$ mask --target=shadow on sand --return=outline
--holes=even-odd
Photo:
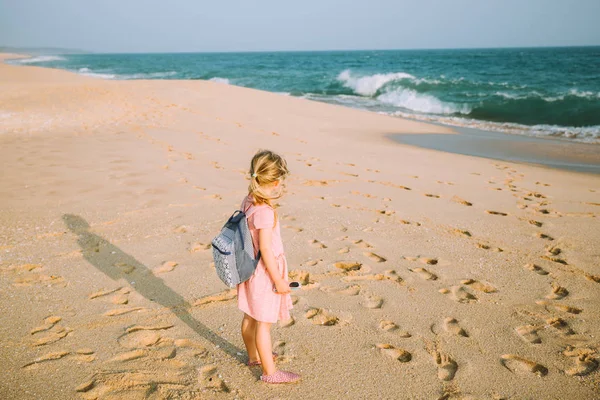
[[[191,306],[185,299],[170,288],[161,279],[154,276],[151,270],[131,256],[101,237],[89,231],[90,226],[83,218],[70,214],[64,214],[63,219],[67,227],[78,236],[78,243],[82,250],[84,258],[92,265],[109,277],[116,281],[123,279],[130,283],[131,288],[149,300],[169,309],[183,322],[191,328],[199,335],[224,351],[232,357],[240,361],[242,350],[216,334],[208,327],[195,319],[190,313]]]

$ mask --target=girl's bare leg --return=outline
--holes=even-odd
[[[244,343],[248,354],[249,362],[254,362],[260,360],[259,354],[256,347],[256,337],[257,321],[252,318],[245,313],[244,316],[241,327],[241,331]]]
[[[275,364],[273,360],[271,337],[270,332],[272,323],[256,321],[256,348],[260,357],[262,364],[263,375],[273,375],[276,371]]]

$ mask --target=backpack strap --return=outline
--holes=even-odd
[[[241,211],[246,215],[246,218],[248,218],[255,212],[256,212],[258,207],[251,203],[244,209],[240,210]],[[250,212],[249,211],[251,207],[255,207]]]

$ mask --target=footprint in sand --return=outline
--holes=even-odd
[[[408,362],[412,359],[412,355],[407,351],[401,348],[397,348],[390,344],[376,344],[376,347],[380,350],[381,354],[404,363]]]
[[[558,303],[555,303],[543,300],[537,300],[536,304],[547,307],[549,306],[559,311],[574,314],[580,314],[583,310],[583,309]]]
[[[423,257],[418,259],[419,262],[429,265],[436,265],[438,264],[438,260],[434,258],[423,258]]]
[[[379,324],[379,329],[383,330],[388,332],[397,330],[399,328],[397,324],[392,321],[388,320],[381,320]]]
[[[397,333],[398,336],[402,338],[410,338],[412,335],[408,332],[403,330],[399,330],[399,326],[395,323],[393,321],[387,320],[381,320],[379,323],[378,327],[382,330],[388,332],[392,332]]]
[[[370,244],[361,239],[353,241],[353,243],[358,247],[364,248],[367,249],[372,248],[374,247]]]
[[[548,275],[548,272],[541,267],[532,263],[527,263],[529,264],[524,265],[524,268],[531,271],[536,273],[540,275]]]
[[[528,223],[537,227],[542,227],[543,225],[543,223],[535,220],[528,220]]]
[[[168,394],[172,388],[184,388],[194,383],[195,368],[181,361],[157,358],[152,360],[153,366],[152,371],[145,368],[142,363],[135,361],[135,356],[147,352],[141,351],[136,351],[121,357],[132,357],[128,362],[134,363],[129,369],[119,366],[116,371],[114,366],[109,366],[107,370],[98,371],[74,390],[81,393],[84,398],[114,398],[143,399],[148,397],[148,393],[163,393]]]
[[[109,295],[110,294],[114,293],[123,289],[122,287],[117,287],[119,288],[105,290],[101,290],[90,294],[89,296],[88,294],[88,299],[93,299]]]
[[[540,232],[538,232],[533,235],[541,239],[552,241],[555,239],[551,236]]]
[[[545,249],[550,255],[555,256],[559,255],[562,251],[561,249],[554,245],[549,245],[545,247]]]
[[[324,260],[320,259],[316,259],[318,260],[308,260],[301,264],[303,266],[307,266],[311,267],[316,265],[322,262]]]
[[[315,325],[331,326],[336,325],[340,319],[321,308],[312,308],[305,313],[305,317],[311,321]]]
[[[189,229],[187,226],[183,225],[179,226],[178,226],[172,229],[173,233],[187,233]]]
[[[51,316],[44,319],[44,324],[33,329],[29,334],[33,335],[40,332],[47,331],[54,327],[56,324],[62,320],[62,318],[58,316]]]
[[[568,323],[561,318],[556,317],[558,318],[552,318],[545,320],[548,325],[548,326],[553,328],[561,334],[566,335],[571,335],[575,333],[568,324]]]
[[[497,289],[493,286],[488,283],[483,282],[471,279],[466,279],[468,280],[462,280],[461,283],[470,287],[478,291],[485,293],[493,293],[497,292]]]
[[[335,288],[327,286],[326,287],[322,287],[321,290],[328,293],[337,293],[349,296],[354,296],[358,295],[361,291],[361,287],[358,285],[351,285],[340,289],[341,288]]]
[[[337,183],[338,181],[333,180],[327,181],[329,180],[307,180],[302,184],[305,186],[314,186],[321,187],[328,186],[332,183]]]
[[[346,276],[341,279],[344,282],[367,281],[380,281],[388,279],[384,274],[368,274],[366,275],[352,275]]]
[[[535,326],[531,325],[523,325],[525,326],[520,326],[514,329],[519,337],[526,342],[533,344],[538,344],[542,342],[540,336],[539,338],[538,332],[539,328]]]
[[[142,358],[147,356],[148,352],[144,350],[140,349],[136,349],[138,350],[134,350],[118,354],[112,358],[107,361],[110,363],[119,363],[126,362]]]
[[[585,278],[590,281],[597,282],[595,283],[600,283],[600,275],[595,275],[585,274]]]
[[[535,362],[519,356],[512,354],[506,354],[501,356],[501,364],[510,371],[514,373],[523,373],[523,372],[536,374],[541,377],[547,375],[548,369],[542,365]]]
[[[184,338],[182,339],[176,339],[173,343],[178,350],[183,352],[187,351],[191,351],[193,357],[203,358],[208,355],[208,351],[203,345],[197,342],[190,339]]]
[[[117,262],[112,265],[120,270],[118,271],[125,274],[129,274],[131,273],[136,269],[135,266],[133,266],[127,263],[121,262]]]
[[[387,261],[387,259],[374,253],[370,252],[364,252],[363,255],[376,262],[381,263]]]
[[[584,376],[594,371],[598,368],[598,361],[591,356],[586,354],[587,355],[582,355],[578,357],[575,362],[575,366],[565,371],[566,374],[570,376]]]
[[[78,362],[79,363],[83,362],[88,363],[90,363],[96,360],[96,356],[94,350],[87,348],[77,349],[76,351],[71,358]]]
[[[507,216],[508,214],[506,213],[495,211],[486,210],[485,212],[488,214],[493,215],[503,216]]]
[[[46,362],[60,359],[70,354],[70,352],[64,351],[57,351],[59,352],[55,352],[49,353],[37,358],[34,360],[22,366],[22,368],[28,369],[29,368],[38,364]]]
[[[161,336],[158,332],[154,331],[145,330],[141,330],[135,332],[127,333],[122,336],[118,339],[119,344],[123,347],[128,349],[132,349],[145,348],[152,346],[159,342]]]
[[[315,239],[309,241],[309,244],[316,248],[323,249],[327,248],[327,246],[321,242]]]
[[[378,213],[381,214],[388,216],[391,216],[395,214],[395,211],[389,210],[377,210]]]
[[[199,380],[204,388],[216,392],[228,392],[230,391],[220,374],[216,365],[206,365],[201,368],[199,372]]]
[[[373,309],[380,309],[382,306],[384,302],[383,298],[380,297],[375,295],[369,295],[364,297],[364,299],[361,304],[366,308]]]
[[[436,351],[434,355],[434,360],[437,366],[438,370],[438,377],[440,380],[447,381],[453,380],[459,365],[447,354],[442,354]]]
[[[178,263],[173,261],[165,261],[159,266],[153,269],[153,273],[156,274],[161,274],[173,271],[178,265]]]
[[[229,289],[231,290],[226,290],[222,292],[215,295],[211,295],[203,297],[197,300],[193,304],[193,306],[201,306],[214,303],[228,301],[234,299],[237,295],[236,289]]]
[[[192,244],[191,245],[189,251],[191,253],[195,253],[197,252],[210,250],[212,246],[210,243],[206,243],[196,242]]]
[[[110,301],[112,304],[123,305],[127,304],[129,300],[127,294],[119,293],[110,298]]]
[[[410,269],[408,270],[414,273],[415,273],[420,277],[425,280],[436,280],[438,279],[437,275],[434,274],[427,270],[423,268],[416,268],[414,269]]]
[[[36,285],[41,285],[52,286],[56,285],[65,286],[66,283],[63,277],[55,275],[48,275],[38,272],[38,270],[43,270],[43,266],[36,264],[24,264],[26,265],[11,266],[7,268],[2,268],[3,272],[13,273],[17,275],[14,279],[12,285],[16,287],[20,287]]]
[[[462,230],[457,228],[453,228],[452,231],[455,234],[459,236],[471,237],[473,235],[467,230]]]
[[[119,316],[138,311],[147,310],[146,308],[142,307],[127,307],[125,308],[121,308],[113,309],[108,311],[103,314],[105,316]]]
[[[44,319],[44,324],[33,329],[29,334],[34,335],[35,339],[31,344],[34,347],[48,345],[57,342],[70,334],[74,330],[68,328],[56,325],[63,319],[57,316],[51,316]],[[43,335],[37,335],[37,334],[43,332]]]
[[[402,277],[398,275],[396,271],[391,269],[390,270],[386,270],[384,271],[384,275],[385,279],[390,280],[399,284],[403,285],[404,281]]]
[[[544,296],[548,299],[554,300],[558,300],[568,296],[569,293],[567,289],[561,286],[554,282],[553,281],[551,285],[552,287],[551,293],[546,296]]]
[[[443,327],[445,331],[454,335],[465,337],[469,337],[469,336],[466,331],[462,328],[456,319],[448,317],[444,319]]]
[[[474,205],[472,203],[465,200],[457,196],[454,196],[451,200],[455,202],[461,204],[465,206],[470,206]]]
[[[338,250],[337,253],[342,254],[346,254],[350,252],[350,248],[346,246],[347,247],[344,247]]]
[[[567,261],[557,257],[546,256],[544,255],[545,256],[540,256],[540,258],[546,260],[550,261],[564,265],[568,265]]]
[[[477,298],[466,290],[463,286],[453,286],[449,289],[445,288],[439,290],[440,293],[445,294],[450,294],[450,298],[456,302],[465,303],[476,302]]]
[[[342,261],[334,263],[334,267],[341,270],[346,273],[354,271],[358,271],[362,269],[363,264],[359,262],[349,261]]]
[[[579,349],[568,346],[566,350],[562,353],[569,357],[575,357],[575,366],[569,369],[565,370],[565,373],[570,376],[584,376],[589,374],[597,369],[599,364],[597,360],[593,357],[596,353],[596,351],[592,349],[588,348]]]

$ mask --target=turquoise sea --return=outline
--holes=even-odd
[[[64,69],[91,76],[108,79],[202,79],[276,92],[282,94],[420,120],[515,134],[550,137],[600,144],[600,47],[571,47],[567,48],[538,48],[430,50],[229,53],[125,54],[108,54],[46,55],[10,62],[16,64],[37,65]]]

